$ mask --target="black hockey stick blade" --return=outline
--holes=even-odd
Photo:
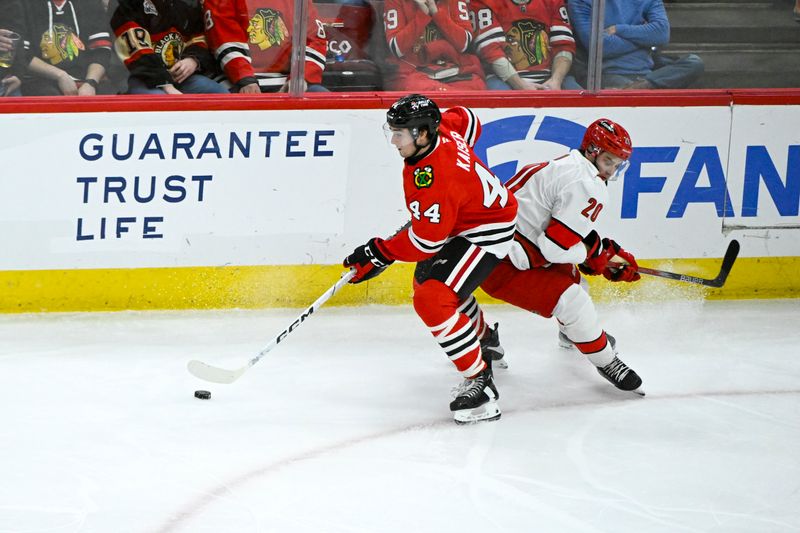
[[[660,270],[641,267],[637,268],[639,273],[691,283],[698,284],[714,288],[721,288],[725,283],[740,250],[740,243],[736,240],[732,240],[729,245],[724,256],[719,273],[715,278],[709,279],[692,276]]]

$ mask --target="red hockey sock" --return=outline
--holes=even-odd
[[[479,373],[485,368],[485,364],[480,355],[480,345],[471,320],[467,315],[458,311],[458,298],[454,291],[442,282],[435,280],[428,280],[415,287],[414,300],[414,306],[417,313],[430,330],[436,340],[459,371],[467,378],[473,377]]]
[[[483,312],[473,294],[471,295],[459,306],[458,311],[466,315],[470,320],[479,339],[483,339],[488,333],[488,329]]]

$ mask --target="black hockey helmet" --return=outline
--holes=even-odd
[[[441,121],[441,113],[435,102],[425,96],[418,94],[412,94],[403,97],[398,100],[391,106],[387,112],[387,123],[390,127],[399,128],[407,128],[412,131],[412,135],[415,139],[419,131],[425,129],[428,133],[429,137],[435,133]]]

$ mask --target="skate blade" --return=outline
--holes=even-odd
[[[645,390],[640,386],[639,388],[631,390],[626,390],[615,387],[619,392],[626,394],[630,394],[641,397],[645,397],[646,395]]]
[[[507,362],[504,358],[496,360],[493,360],[492,363],[493,368],[506,369],[508,369],[508,364]]]
[[[462,425],[473,424],[483,422],[494,421],[500,419],[501,413],[499,407],[495,401],[491,401],[475,409],[465,409],[454,412],[454,420],[456,424]]]
[[[615,389],[623,393],[627,394],[631,394],[642,397],[646,396],[646,394],[644,390],[641,386],[637,389],[629,390],[622,389],[618,387],[614,383],[609,380],[609,382],[613,385]]]

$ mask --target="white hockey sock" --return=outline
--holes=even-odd
[[[583,352],[580,343],[590,343],[600,338],[604,333],[598,322],[596,310],[590,296],[578,284],[574,284],[562,293],[553,312],[560,324],[560,330],[564,332],[571,341]],[[596,366],[603,367],[612,361],[615,355],[608,341],[601,349],[586,354],[587,358]]]

